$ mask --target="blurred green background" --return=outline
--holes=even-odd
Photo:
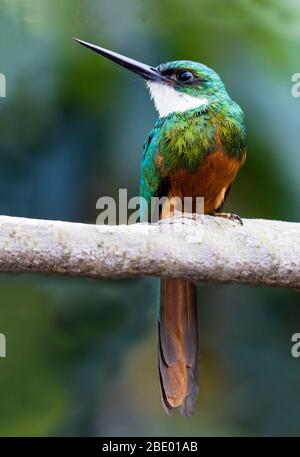
[[[7,215],[94,223],[97,217],[96,200],[103,195],[118,196],[118,188],[128,188],[129,196],[137,195],[142,144],[157,117],[142,80],[74,43],[70,37],[76,36],[153,65],[174,59],[192,59],[209,65],[221,75],[230,94],[244,108],[249,132],[247,162],[234,184],[226,207],[244,217],[300,221],[299,138],[300,100],[291,96],[291,75],[300,71],[300,5],[298,1],[256,0],[151,0],[0,0],[0,70],[7,78],[7,98],[0,98],[0,213]],[[293,291],[226,285],[199,285],[202,367],[200,394],[195,418],[166,417],[161,407],[156,362],[156,314],[157,280],[151,278],[121,281],[95,281],[33,275],[0,275],[0,331],[7,336],[7,359],[0,359],[0,435],[153,435],[195,435],[300,435],[300,360],[291,357],[291,335],[300,331],[299,294]]]

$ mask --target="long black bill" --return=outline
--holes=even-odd
[[[167,79],[156,69],[145,64],[139,62],[135,60],[106,49],[76,38],[74,38],[77,42],[97,53],[126,68],[142,77],[147,80],[158,81],[167,81]]]

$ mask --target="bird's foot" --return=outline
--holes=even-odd
[[[241,217],[236,214],[230,213],[224,213],[215,211],[211,214],[216,217],[221,217],[232,221],[236,221],[243,225],[243,221],[242,221]]]

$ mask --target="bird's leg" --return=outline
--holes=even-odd
[[[243,221],[242,221],[241,217],[236,214],[213,211],[211,214],[213,216],[217,217],[221,217],[232,221],[236,221],[243,225]]]

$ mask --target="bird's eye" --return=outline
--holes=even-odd
[[[184,83],[192,81],[194,79],[194,75],[191,71],[187,70],[180,70],[176,75],[177,80],[182,83]]]

